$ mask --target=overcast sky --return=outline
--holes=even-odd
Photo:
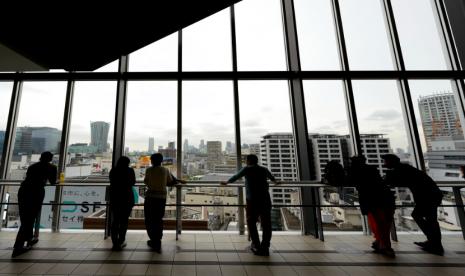
[[[243,71],[266,70],[286,70],[285,51],[279,0],[244,0],[236,5],[236,22],[238,61],[238,69]],[[130,82],[128,88],[126,145],[132,150],[147,150],[149,137],[155,137],[155,148],[176,140],[177,108],[176,82]],[[191,81],[183,83],[183,139],[188,139],[190,144],[198,146],[200,139],[224,141],[234,141],[233,85],[231,81]],[[392,70],[394,66],[380,0],[340,0],[351,70]],[[407,69],[416,70],[440,70],[448,68],[430,0],[392,0]],[[287,81],[240,81],[239,86],[240,95],[241,136],[243,143],[258,143],[261,136],[271,132],[292,132]],[[330,0],[295,0],[302,70],[341,70]],[[393,149],[400,148],[407,150],[408,144],[396,81],[354,81],[354,93],[361,133],[381,133],[390,138]],[[232,69],[229,9],[226,9],[183,30],[183,71],[228,71]],[[111,123],[110,140],[113,136],[116,82],[77,82],[75,92],[70,143],[90,142],[90,121],[106,121]],[[348,128],[342,81],[304,81],[305,99],[309,130],[313,133],[348,134]],[[24,82],[18,126],[49,126],[61,129],[66,86],[66,82]],[[130,71],[177,71],[177,34],[173,34],[130,55]],[[450,81],[411,81],[411,88],[415,109],[418,96],[453,90]],[[12,83],[0,83],[0,130],[5,128]],[[99,71],[116,71],[116,61]]]

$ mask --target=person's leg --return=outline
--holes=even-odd
[[[440,227],[437,218],[437,206],[433,206],[429,208],[428,209],[426,213],[425,211],[425,219],[428,231],[428,239],[433,247],[437,247],[442,248]]]
[[[132,206],[130,204],[128,207],[127,205],[124,211],[125,211],[120,218],[119,240],[119,243],[123,245],[125,243],[125,239],[128,227],[129,218],[132,210]]]
[[[157,241],[161,241],[163,234],[163,219],[165,212],[166,203],[166,199],[157,199],[156,208],[156,220],[155,220],[157,225],[156,230],[156,239]]]
[[[144,214],[146,230],[150,240],[152,240],[156,239],[155,229],[154,212],[154,207],[155,207],[153,202],[154,200],[153,198],[147,197],[144,202]]]
[[[116,249],[119,245],[119,240],[120,212],[117,207],[118,206],[111,206],[110,209],[111,222],[110,224],[111,234],[111,238],[113,246]]]
[[[389,208],[385,208],[387,209],[377,209],[375,212],[375,219],[377,223],[378,229],[379,241],[380,249],[391,249],[390,231],[392,222],[393,214],[392,210]]]
[[[269,248],[272,235],[271,216],[271,207],[266,206],[266,207],[261,210],[260,215],[260,221],[263,235],[262,236],[261,248],[266,250],[266,252]]]
[[[252,241],[252,245],[253,249],[258,249],[260,245],[260,243],[259,236],[256,224],[258,220],[258,216],[257,211],[255,206],[253,206],[253,202],[247,201],[246,210],[247,224],[250,237]]]
[[[31,217],[32,215],[30,211],[29,201],[24,194],[25,192],[21,187],[18,192],[18,204],[20,220],[20,226],[17,234],[15,243],[14,248],[24,248],[24,243],[28,240],[28,236],[32,235],[32,227],[33,222],[31,222]],[[29,231],[31,234],[28,234]]]
[[[430,233],[427,221],[425,219],[425,208],[417,205],[412,212],[411,216],[425,235],[426,236],[428,241],[430,240]]]

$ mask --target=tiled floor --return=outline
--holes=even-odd
[[[448,234],[443,237],[446,253],[443,257],[427,254],[413,245],[413,241],[422,241],[424,236],[416,234],[399,234],[399,242],[392,243],[398,256],[393,260],[370,252],[371,238],[357,233],[347,234],[326,234],[324,242],[297,234],[275,233],[272,240],[272,249],[270,257],[258,257],[247,251],[249,243],[246,237],[230,233],[183,233],[177,242],[172,232],[166,232],[163,241],[163,250],[161,254],[150,252],[146,244],[147,236],[141,231],[127,233],[128,247],[120,252],[111,252],[111,240],[103,240],[103,233],[41,233],[39,242],[34,249],[14,259],[11,258],[11,249],[16,232],[0,231],[0,275],[15,275],[19,274],[42,275],[202,275],[210,276],[219,275],[249,275],[253,276],[268,275],[282,275],[286,276],[301,275],[362,275],[407,275],[412,276],[439,275],[444,276],[465,275],[465,242],[460,234]]]

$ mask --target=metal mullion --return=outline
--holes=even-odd
[[[124,153],[125,127],[126,104],[127,98],[127,80],[123,79],[122,76],[124,73],[128,71],[129,60],[129,56],[121,56],[119,60],[118,71],[120,77],[119,78],[117,84],[116,98],[115,115],[113,143],[112,163],[112,167],[115,167],[118,160]],[[109,197],[107,200],[107,207],[105,221],[105,231],[104,236],[106,238],[111,235],[111,231],[110,227],[111,221],[111,207],[110,209],[111,200]],[[106,195],[108,198],[109,194],[107,191]]]
[[[361,147],[361,141],[356,113],[355,100],[354,100],[352,80],[349,76],[348,78],[344,79],[344,93],[346,104],[350,130],[350,137],[352,141],[352,148],[356,156],[363,153]],[[350,72],[347,50],[344,33],[342,18],[340,10],[339,0],[332,0],[333,13],[339,46],[339,51],[342,70],[346,72]]]
[[[1,157],[0,175],[0,179],[8,179],[9,170],[14,149],[15,137],[16,133],[16,129],[22,92],[22,81],[14,81],[12,92],[8,117],[3,146],[3,153]],[[6,186],[2,185],[0,191],[1,189],[1,196],[0,225],[0,230],[3,225],[3,202]]]
[[[237,76],[233,78],[233,87],[234,107],[235,129],[236,158],[236,169],[239,170],[242,168],[241,139],[240,118],[240,109],[239,96],[238,81]],[[235,12],[234,5],[231,5],[230,10],[230,18],[231,36],[232,58],[232,69],[233,73],[237,73],[237,48],[236,39],[235,16]],[[244,235],[245,231],[245,226],[244,207],[238,207],[238,225],[239,235]],[[238,187],[238,204],[243,206],[244,202],[244,190],[242,187]]]
[[[182,88],[182,78],[179,76],[182,71],[182,29],[178,33],[178,62],[177,95],[177,154],[177,177],[181,179],[183,175],[182,174],[182,164],[183,160],[182,149],[183,151],[182,144]],[[182,188],[178,187],[176,191],[176,240],[178,240],[178,236],[182,231],[182,208],[180,205],[182,202],[181,194],[182,196]]]
[[[64,112],[61,138],[59,154],[58,171],[59,175],[65,172],[67,152],[69,137],[73,103],[75,82],[73,80],[69,80],[67,84],[66,96]],[[52,228],[51,226],[53,232],[60,232],[60,218],[61,208],[57,205],[52,206]],[[63,188],[61,184],[55,187],[55,191],[54,202],[61,203],[62,197],[62,192]]]
[[[400,89],[399,93],[404,117],[406,118],[405,122],[407,127],[408,135],[415,162],[416,167],[425,170],[424,157],[421,148],[421,142],[416,121],[409,83],[407,78],[400,78]],[[384,0],[384,8],[387,24],[391,38],[392,49],[398,70],[404,72],[405,70],[405,65],[398,33],[394,14],[391,2],[391,0]]]

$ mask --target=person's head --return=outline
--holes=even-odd
[[[116,166],[119,167],[128,167],[130,163],[130,159],[129,158],[125,156],[121,156],[118,160]]]
[[[400,163],[400,158],[397,156],[393,154],[386,154],[381,156],[381,157],[384,161],[384,166],[389,169],[397,167]]]
[[[366,164],[366,158],[362,155],[358,155],[350,158],[351,167],[360,167]]]
[[[45,152],[43,152],[40,157],[40,161],[43,162],[48,163],[52,161],[53,159],[53,154],[51,152],[47,151]]]
[[[257,156],[253,154],[248,154],[250,155],[247,155],[246,159],[247,165],[257,165],[258,163],[258,158]]]
[[[154,153],[156,154],[152,154],[150,160],[151,158],[151,162],[153,166],[160,166],[162,163],[163,159],[163,155],[160,153]]]

